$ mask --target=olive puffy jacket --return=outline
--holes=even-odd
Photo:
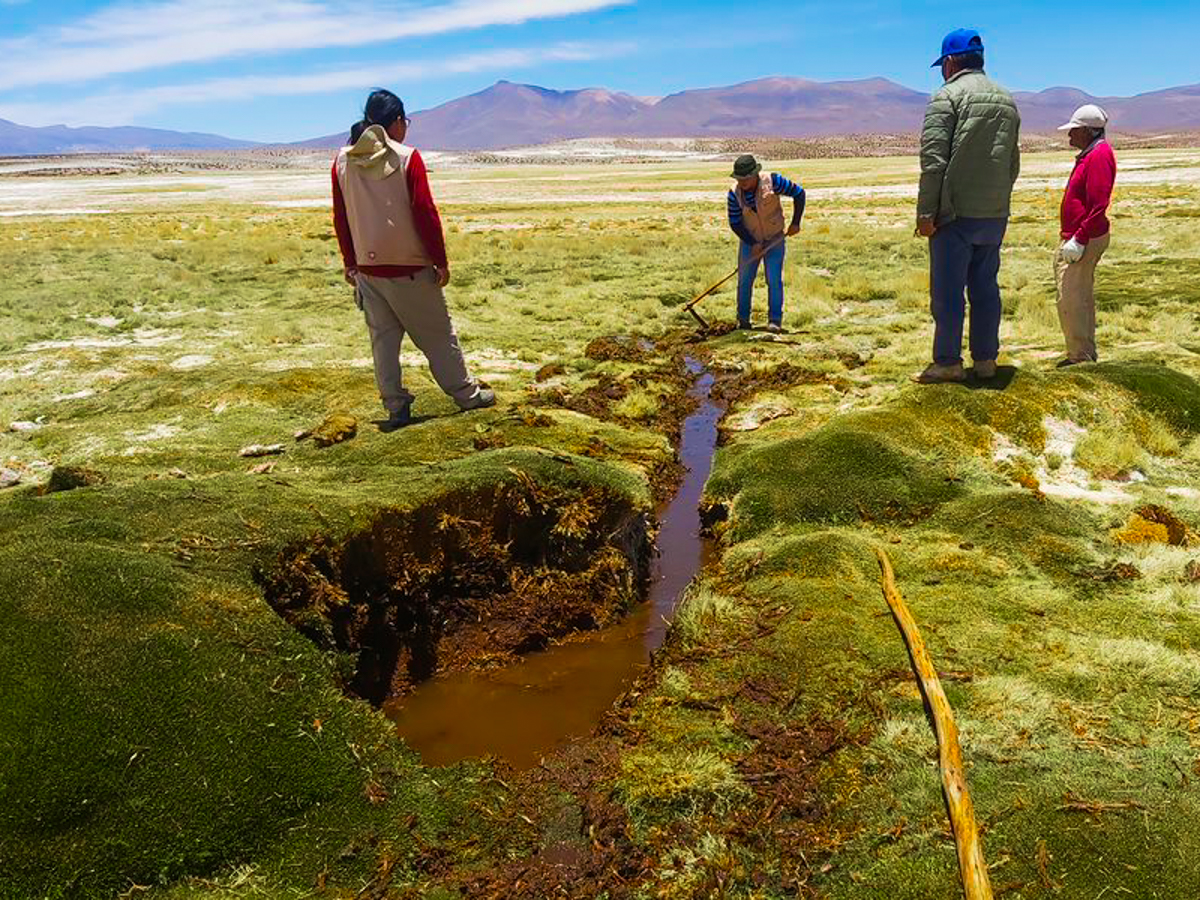
[[[959,217],[982,218],[1006,218],[1010,215],[1012,190],[1018,176],[1020,165],[1019,141],[1020,117],[1015,101],[1009,92],[989,79],[981,70],[965,70],[955,74],[932,97],[925,115],[921,146],[921,173],[917,217],[933,217],[939,226]]]

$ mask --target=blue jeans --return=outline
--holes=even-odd
[[[781,241],[778,246],[769,251],[761,261],[764,265],[768,287],[768,318],[770,323],[781,324],[782,320],[784,300],[783,281],[783,267],[786,245]],[[754,245],[740,242],[738,264],[739,268],[737,298],[737,314],[739,321],[749,321],[751,314],[753,287],[759,268],[760,260],[751,260]]]
[[[967,298],[970,304],[970,351],[974,361],[995,361],[999,350],[999,330],[1001,318],[1001,296],[997,279],[1001,260],[1001,246],[1007,227],[1007,218],[959,218],[937,229],[930,241],[931,282],[931,311],[935,324],[933,362],[943,365],[962,363],[962,341]]]

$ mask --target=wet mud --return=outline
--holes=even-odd
[[[596,338],[585,347],[584,357],[599,363],[626,363],[639,368],[622,375],[619,370],[602,371],[588,378],[589,382],[574,390],[561,386],[550,386],[531,391],[530,399],[533,404],[567,409],[604,421],[622,423],[633,422],[617,413],[617,404],[632,393],[652,383],[670,388],[659,397],[659,408],[651,419],[635,421],[639,427],[651,427],[676,442],[685,421],[697,408],[697,396],[691,389],[696,376],[687,362],[702,359],[700,349],[690,346],[690,333],[675,332],[653,340],[637,336],[615,335]],[[655,479],[656,498],[665,501],[670,495],[669,490],[683,474],[678,471],[669,480]],[[562,367],[548,367],[544,371],[560,374]]]
[[[729,404],[740,401],[762,392],[777,392],[800,386],[825,384],[840,392],[845,392],[852,386],[848,380],[841,376],[808,368],[788,362],[784,362],[760,372],[731,372],[721,379],[718,391],[720,398]]]

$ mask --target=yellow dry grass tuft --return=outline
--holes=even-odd
[[[357,434],[358,422],[354,416],[344,413],[335,413],[328,416],[312,433],[312,438],[318,447],[327,447],[350,440]]]

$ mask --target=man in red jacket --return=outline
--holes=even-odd
[[[1116,161],[1114,153],[1106,139],[1107,115],[1100,107],[1089,104],[1079,108],[1068,123],[1058,129],[1069,132],[1070,145],[1080,151],[1064,195],[1061,208],[1061,244],[1056,254],[1055,267],[1058,292],[1057,310],[1066,342],[1067,356],[1058,363],[1059,368],[1085,362],[1096,362],[1094,280],[1095,270],[1110,241],[1110,224],[1106,214],[1116,179]]]
[[[424,164],[418,151],[404,143],[408,122],[402,101],[388,90],[375,90],[368,99],[363,120],[352,127],[350,143],[339,152],[332,169],[334,225],[342,255],[346,280],[356,287],[356,298],[370,331],[377,387],[389,416],[382,429],[388,431],[410,424],[414,395],[402,386],[399,354],[402,339],[407,334],[427,358],[434,381],[464,410],[494,406],[496,396],[469,375],[443,293],[450,277],[440,217],[432,197]]]

